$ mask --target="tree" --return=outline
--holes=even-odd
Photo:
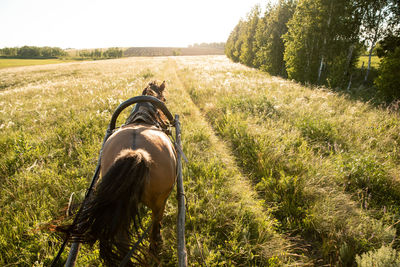
[[[86,50],[82,50],[80,51],[79,52],[79,56],[84,58],[88,58],[92,56],[91,55],[90,51]]]
[[[118,58],[122,57],[123,52],[122,49],[116,48],[118,47],[112,47],[114,48],[109,48],[103,53],[103,57],[108,58]]]
[[[36,58],[41,56],[40,52],[40,48],[39,47],[29,46],[24,46],[19,49],[18,48],[17,56],[24,58]]]
[[[273,75],[277,75],[286,76],[286,69],[283,56],[285,47],[282,37],[287,33],[287,22],[292,18],[295,8],[295,1],[291,0],[280,0],[278,4],[274,6],[267,6],[266,11],[263,18],[258,21],[255,39],[256,57],[254,61],[254,65]]]
[[[369,57],[367,69],[364,79],[364,82],[366,82],[369,74],[371,63],[371,59],[373,50],[378,41],[382,39],[389,31],[389,27],[393,22],[394,13],[392,12],[393,4],[392,0],[360,0],[361,10],[362,8],[362,14],[361,35],[362,39],[369,49]]]
[[[268,33],[269,27],[267,18],[269,17],[272,7],[269,5],[267,5],[265,12],[263,17],[258,20],[258,23],[256,28],[254,46],[255,53],[255,57],[253,63],[254,67],[259,68],[265,71],[269,71],[263,67],[268,64],[269,57],[268,56],[266,52],[266,47],[269,40],[268,39]]]
[[[66,56],[67,56],[67,53],[62,49],[58,47],[52,47],[51,50],[51,56],[55,57]]]
[[[383,40],[379,42],[377,46],[376,51],[378,57],[382,58],[388,55],[388,53],[392,53],[395,52],[396,48],[399,47],[400,47],[400,32],[396,34],[390,34],[386,36]]]
[[[379,75],[374,82],[377,88],[379,93],[383,96],[386,101],[390,101],[400,99],[400,86],[399,88],[400,80],[400,47],[397,47],[394,52],[389,52],[381,61],[379,71]]]
[[[398,32],[397,35],[390,34],[381,41],[378,46],[377,52],[381,59],[379,71],[379,75],[374,82],[376,86],[378,91],[383,97],[388,102],[393,100],[400,99],[400,86],[399,88],[400,80],[400,35]]]
[[[201,44],[196,43],[192,45],[187,46],[190,48],[195,47],[211,48],[224,49],[225,47],[225,42],[214,42],[212,43],[199,43]]]
[[[18,48],[14,47],[10,48],[11,47],[6,47],[2,49],[0,49],[0,54],[7,57],[16,57],[18,52]]]
[[[284,36],[285,44],[285,52],[284,56],[287,66],[288,77],[301,82],[310,82],[314,84],[324,84],[334,87],[343,85],[347,73],[351,72],[355,67],[355,58],[353,50],[358,48],[354,45],[358,42],[359,17],[357,14],[357,8],[356,1],[342,0],[302,0],[299,1],[292,19],[288,23],[288,33]]]
[[[239,20],[238,28],[237,39],[234,44],[233,51],[233,59],[235,62],[239,62],[243,63],[240,58],[242,54],[242,47],[247,38],[246,35],[248,25],[248,21],[241,20],[240,22]]]
[[[322,8],[320,0],[315,1],[309,0],[303,0],[298,3],[294,15],[288,23],[288,32],[284,36],[285,48],[284,59],[286,63],[288,76],[291,79],[302,82],[302,83],[309,82],[315,83],[317,79],[318,64],[321,57],[321,53],[320,48],[322,44],[320,33],[322,28],[323,20],[322,14],[319,12]]]
[[[239,37],[242,37],[243,42],[240,49],[240,54],[239,58],[240,62],[248,66],[254,67],[253,63],[255,56],[254,44],[255,40],[255,35],[259,18],[260,16],[260,8],[257,4],[248,15],[246,26],[241,36]]]
[[[243,34],[246,23],[245,21],[241,20],[240,20],[231,33],[226,43],[225,54],[231,59],[235,62],[239,62],[240,53],[241,49],[241,46],[243,42],[243,37],[241,37]]]
[[[52,49],[51,47],[43,47],[41,50],[41,56],[44,57],[51,57],[53,56]]]
[[[100,49],[95,49],[95,50],[91,52],[93,52],[93,56],[91,57],[96,58],[101,58],[102,56],[102,50]]]
[[[235,56],[235,46],[238,39],[239,34],[239,30],[241,22],[240,20],[239,23],[238,23],[230,34],[227,41],[226,40],[225,51],[226,56],[235,62],[237,62],[240,60],[236,57]]]

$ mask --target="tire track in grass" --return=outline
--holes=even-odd
[[[251,115],[249,110],[236,110],[229,107],[233,98],[237,97],[241,105],[246,104],[247,100],[253,98],[264,105],[271,96],[259,96],[254,88],[260,85],[257,79],[252,80],[252,76],[256,76],[257,72],[243,67],[236,69],[237,65],[218,59],[209,60],[199,57],[196,61],[191,61],[180,60],[182,64],[188,63],[180,70],[180,77],[186,81],[186,87],[195,103],[203,110],[205,116],[218,134],[223,139],[229,142],[239,164],[249,176],[259,192],[261,197],[272,204],[276,209],[274,213],[285,228],[281,230],[300,234],[309,245],[313,253],[325,263],[336,265],[350,265],[354,263],[354,257],[356,253],[361,253],[389,242],[394,239],[394,231],[381,222],[370,217],[358,207],[356,202],[352,201],[349,195],[345,194],[331,181],[324,181],[318,178],[319,159],[315,158],[307,142],[299,142],[297,130],[277,116],[266,114],[258,114],[264,116],[265,122]],[[281,92],[280,96],[286,104],[290,103],[290,99]],[[236,76],[235,80],[226,79],[225,73]],[[271,76],[270,80],[271,86],[275,82]],[[227,83],[234,87],[223,87]],[[303,154],[297,155],[296,149]],[[269,109],[263,105],[262,110]],[[267,129],[278,129],[271,132]]]
[[[179,113],[183,127],[182,131],[184,151],[189,160],[189,164],[184,164],[184,182],[190,217],[186,223],[186,234],[189,266],[208,264],[208,266],[223,265],[246,266],[273,266],[286,264],[300,266],[306,266],[310,261],[305,255],[294,254],[293,243],[284,236],[276,232],[277,223],[269,211],[263,208],[263,204],[237,166],[225,143],[215,135],[212,128],[192,101],[176,73],[176,61],[169,60],[165,63],[163,75],[167,82],[168,100],[167,104],[173,113]],[[175,242],[176,214],[172,206],[176,206],[176,200],[172,200],[168,206],[164,223],[169,226],[164,228],[163,233],[166,247],[173,247]],[[164,261],[169,261],[177,257],[164,250]]]

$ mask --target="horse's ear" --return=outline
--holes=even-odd
[[[165,88],[165,79],[159,87],[159,88],[162,92]]]

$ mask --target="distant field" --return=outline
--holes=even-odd
[[[10,59],[0,58],[0,69],[4,68],[17,67],[23,66],[38,65],[54,64],[74,61],[75,60],[70,60],[50,59]]]
[[[224,55],[224,48],[206,47],[126,47],[122,48],[124,57],[149,56],[184,56],[207,55]],[[90,52],[96,49],[68,49],[67,52],[70,57],[78,57],[80,51],[88,51]],[[103,52],[107,50],[107,48],[97,48],[98,50],[102,50]]]
[[[124,56],[180,56],[203,55],[224,55],[224,50],[219,48],[203,47],[189,47],[185,48],[173,47],[129,47],[124,52]]]
[[[372,56],[371,59],[371,67],[377,69],[379,68],[380,58],[377,56]],[[368,56],[360,56],[358,63],[358,67],[361,68],[363,63],[364,63],[364,67],[365,69],[368,65]]]

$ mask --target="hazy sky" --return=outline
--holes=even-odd
[[[190,44],[204,42],[224,42],[240,18],[244,18],[255,4],[259,4],[263,7],[270,0],[146,0],[53,0],[0,0],[0,48],[28,45],[39,46],[56,46],[64,48],[80,48],[146,46],[174,46],[185,47]]]

